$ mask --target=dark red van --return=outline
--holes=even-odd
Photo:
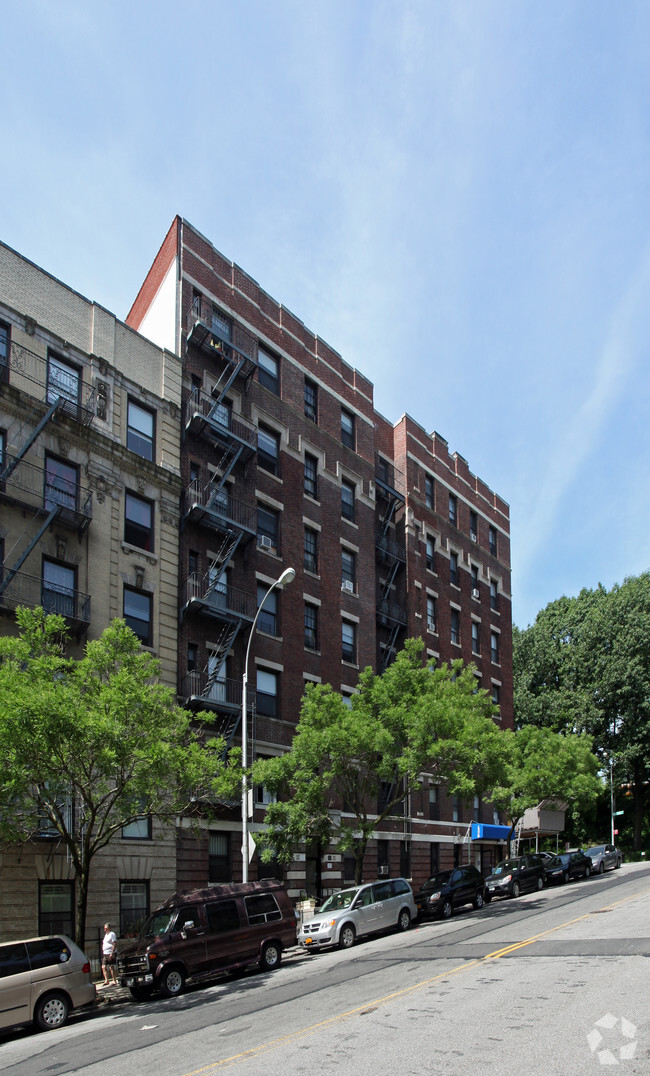
[[[160,991],[164,996],[173,997],[181,993],[187,980],[196,981],[257,962],[264,971],[280,966],[282,950],[296,944],[296,913],[281,882],[269,879],[257,882],[222,884],[186,893],[175,893],[149,916],[136,941],[120,950],[118,960],[118,976],[122,985],[128,986],[136,999],[144,999],[154,991]]]

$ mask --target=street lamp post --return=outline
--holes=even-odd
[[[270,593],[276,588],[281,588],[286,584],[291,583],[295,577],[295,570],[290,567],[284,570],[268,589],[262,600],[259,604],[250,630],[245,657],[242,687],[242,796],[241,808],[242,812],[242,878],[243,882],[248,882],[249,850],[249,832],[248,779],[247,775],[248,759],[247,687],[248,679],[248,666],[251,643],[259,615]]]

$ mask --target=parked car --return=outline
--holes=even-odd
[[[614,846],[610,844],[602,844],[590,847],[586,852],[592,862],[593,871],[602,874],[607,869],[616,869],[620,868],[622,861],[622,856],[619,850]]]
[[[52,1030],[63,1026],[67,1021],[71,1010],[93,1004],[97,995],[91,976],[91,966],[87,956],[67,935],[39,937],[23,941],[0,943],[0,1029],[32,1022],[41,1030]]]
[[[574,850],[557,855],[546,864],[546,883],[567,882],[580,877],[588,878],[592,871],[592,860],[581,850]]]
[[[454,908],[471,903],[475,909],[482,908],[486,898],[484,879],[478,870],[473,865],[466,865],[449,870],[440,871],[429,879],[415,897],[419,913],[422,917],[439,915],[443,918],[450,918]]]
[[[257,882],[221,884],[183,894],[176,893],[151,914],[143,926],[138,939],[118,952],[118,976],[121,984],[129,987],[134,998],[142,1000],[156,990],[168,998],[181,994],[187,979],[197,981],[256,963],[266,972],[279,966],[283,949],[295,945],[297,920],[295,911],[283,886],[278,880],[269,879]]]
[[[535,853],[522,856],[509,858],[498,863],[492,872],[486,879],[486,902],[491,901],[493,897],[498,896],[518,897],[522,891],[533,889],[542,890],[545,883],[545,862],[543,858]]]
[[[332,946],[346,949],[352,946],[357,937],[392,928],[402,931],[408,930],[412,920],[417,919],[417,909],[409,883],[403,877],[370,883],[340,891],[331,896],[309,920],[301,925],[298,934],[298,942],[304,949],[312,951]]]

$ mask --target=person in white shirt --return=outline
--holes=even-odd
[[[102,943],[102,970],[105,984],[109,985],[110,981],[109,974],[109,968],[112,978],[112,982],[117,984],[115,969],[116,957],[116,934],[111,928],[110,923],[104,923],[104,935]]]

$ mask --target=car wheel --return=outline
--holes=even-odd
[[[584,876],[586,880],[590,877],[591,873],[591,869],[588,867],[586,867]]]
[[[130,992],[133,998],[137,1001],[147,1001],[151,996],[153,988],[150,986],[134,986],[130,988]]]
[[[518,882],[514,881],[511,888],[511,894],[513,898],[517,898],[520,894],[520,886]]]
[[[442,918],[447,919],[451,917],[453,910],[452,902],[448,899],[444,899],[441,906],[440,913]]]
[[[565,871],[563,875],[563,881],[565,884],[569,882],[570,878],[569,872]]]
[[[269,942],[263,946],[259,962],[260,968],[264,971],[270,971],[280,966],[281,960],[281,948],[278,942]]]
[[[484,904],[488,904],[492,901],[492,897],[490,893],[486,894],[484,898]]]
[[[603,874],[605,869],[603,860],[601,861],[598,868],[598,872],[599,874]]]
[[[42,996],[37,1003],[34,1014],[34,1021],[38,1028],[43,1031],[54,1030],[64,1025],[67,1021],[70,1008],[69,1001],[65,995],[58,993]]]
[[[536,887],[538,891],[541,891],[544,887],[544,881],[543,877],[539,876],[536,883]]]
[[[181,968],[177,966],[171,966],[163,971],[160,980],[160,990],[164,997],[170,998],[178,996],[182,993],[185,983],[185,976]]]
[[[397,927],[398,931],[403,932],[407,931],[409,929],[411,922],[411,918],[408,909],[404,908],[400,912],[397,923]]]
[[[347,949],[353,946],[355,941],[356,935],[355,930],[352,924],[345,924],[340,931],[338,944],[340,949]]]
[[[473,907],[477,910],[483,907],[485,901],[483,893],[481,890],[477,890],[474,897],[473,902]]]
[[[621,866],[621,864],[622,862],[620,858],[617,860],[615,869],[619,869]]]

